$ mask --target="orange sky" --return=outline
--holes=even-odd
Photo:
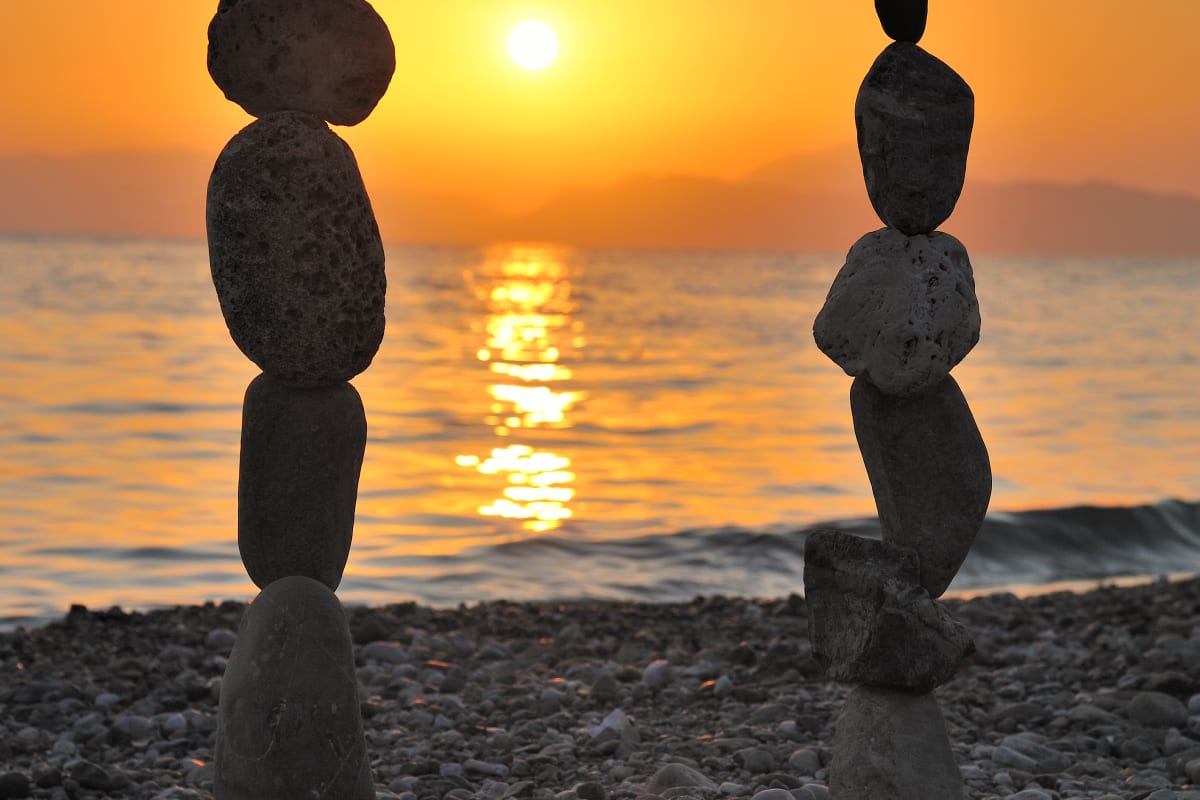
[[[868,0],[830,3],[813,0],[746,0],[736,3],[689,0],[452,0],[438,1],[378,0],[374,5],[390,26],[397,48],[397,72],[386,98],[364,124],[337,131],[353,145],[368,182],[474,195],[510,211],[526,209],[564,186],[602,184],[636,172],[674,172],[734,178],[774,158],[853,142],[852,109],[857,86],[874,57],[887,43]],[[1143,188],[1200,194],[1200,107],[1195,32],[1200,29],[1200,4],[1181,0],[1003,0],[934,0],[923,46],[958,70],[977,93],[977,119],[968,175],[987,179],[1108,180]],[[216,0],[40,0],[34,3],[4,2],[0,11],[0,104],[7,112],[0,133],[0,155],[29,153],[70,154],[94,150],[182,148],[214,155],[250,117],[222,97],[205,70],[206,29]],[[533,16],[555,26],[561,39],[560,59],[545,72],[526,73],[508,61],[504,39],[514,23]]]

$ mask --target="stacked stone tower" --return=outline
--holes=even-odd
[[[941,800],[962,797],[962,783],[932,690],[952,677],[960,661],[975,649],[969,634],[936,599],[946,590],[969,550],[983,520],[992,489],[989,457],[970,409],[950,371],[979,341],[980,319],[971,265],[962,243],[935,229],[949,217],[962,189],[974,111],[972,90],[951,68],[916,45],[926,28],[927,0],[875,0],[884,30],[894,41],[878,56],[862,83],[855,106],[859,150],[870,202],[887,227],[867,234],[852,246],[813,327],[818,347],[854,379],[849,396],[855,432],[878,509],[883,541],[832,531],[815,532],[806,543],[805,584],[814,654],[834,679],[855,684],[837,725],[830,776],[833,797]]]
[[[222,312],[234,342],[263,372],[249,384],[244,400],[238,497],[238,543],[247,574],[262,590],[245,614],[222,683],[215,761],[215,789],[218,800],[300,798],[366,800],[375,796],[361,724],[351,637],[336,591],[349,553],[367,426],[359,393],[347,381],[370,365],[384,335],[385,259],[377,224],[353,153],[326,124],[353,125],[365,119],[385,93],[395,67],[394,45],[384,22],[365,0],[221,0],[209,27],[208,69],[227,97],[258,119],[236,135],[218,156],[208,187],[207,222],[211,270]]]

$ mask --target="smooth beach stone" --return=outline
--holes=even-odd
[[[243,412],[238,499],[238,545],[248,575],[261,588],[289,575],[302,575],[320,581],[332,591],[339,585],[351,545],[358,486],[367,433],[364,409],[358,392],[349,383],[298,389],[264,374],[253,380],[246,391]]]
[[[351,149],[319,119],[309,114],[289,112],[267,116],[237,133],[218,157],[208,186],[207,223],[211,271],[220,306],[232,338],[245,355],[266,372],[300,387],[346,381],[370,365],[383,337],[386,281],[383,246],[372,209]]]
[[[864,235],[851,248],[814,323],[813,334],[818,348],[852,377],[863,376],[884,392],[896,395],[914,394],[937,384],[968,354],[979,340],[981,321],[971,264],[963,244],[950,235],[938,232],[928,235],[908,236],[892,229],[881,229]]]
[[[928,8],[928,0],[875,0],[875,8],[885,33],[894,40],[902,42],[917,43],[923,35],[926,27]]]
[[[831,796],[848,800],[883,798],[890,800],[961,800],[963,793],[962,779],[952,751],[943,717],[934,698],[928,694],[914,694],[860,685],[849,694],[837,724],[832,746],[829,785]]]
[[[810,534],[805,543],[804,583],[813,655],[833,679],[844,682],[877,685],[919,692],[929,691],[950,679],[963,659],[975,650],[970,633],[941,604],[934,602],[918,583],[918,556],[909,549],[839,531],[824,530]]]
[[[887,225],[910,235],[931,232],[951,215],[962,190],[974,116],[974,96],[966,82],[945,64],[913,43],[895,42],[884,50],[871,67],[860,88],[855,107],[858,144],[868,194],[875,211]]]
[[[373,800],[375,794],[361,724],[352,641],[346,618],[337,597],[321,583],[294,575],[271,584],[254,599],[242,618],[235,645],[222,678],[215,752],[215,796],[227,800],[291,800],[295,798],[322,798],[328,800]]]
[[[947,376],[940,384],[921,394],[905,397],[888,396],[860,377],[852,383],[850,397],[855,433],[878,510],[883,540],[915,551],[919,555],[920,583],[934,599],[944,593],[967,555],[981,527],[991,497],[992,475],[988,452],[968,404],[953,376]]]
[[[367,117],[385,93],[395,69],[395,49],[387,26],[371,5],[363,0],[221,0],[209,26],[207,62],[210,75],[228,99],[240,105],[248,114],[259,117],[281,111],[306,111],[337,125],[354,125]]]
[[[1128,706],[1127,712],[1130,719],[1149,728],[1185,727],[1189,718],[1187,707],[1178,699],[1162,692],[1150,691],[1139,693],[1133,697]]]
[[[658,769],[648,782],[646,786],[646,793],[660,795],[667,790],[683,788],[697,789],[711,792],[716,789],[716,784],[704,774],[693,768],[681,763],[670,763]]]

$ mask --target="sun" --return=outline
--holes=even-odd
[[[544,69],[554,62],[558,52],[558,39],[552,28],[545,23],[537,20],[527,20],[514,27],[508,38],[508,51],[513,61],[520,67],[530,72]]]

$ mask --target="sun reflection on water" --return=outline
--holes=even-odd
[[[555,529],[573,515],[569,505],[575,496],[571,458],[537,446],[536,430],[571,428],[570,410],[584,399],[584,393],[563,388],[561,384],[574,378],[573,370],[563,362],[574,360],[585,344],[582,322],[572,319],[574,308],[566,251],[554,247],[520,245],[492,249],[480,267],[466,277],[478,297],[487,304],[487,315],[481,329],[486,341],[476,354],[498,381],[487,386],[491,403],[484,421],[505,444],[494,447],[486,456],[469,454],[456,456],[458,466],[506,479],[500,496],[478,507],[480,515],[519,521],[524,529],[539,532]]]

